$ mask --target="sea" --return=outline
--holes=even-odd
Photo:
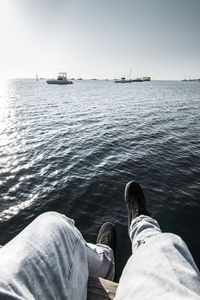
[[[117,278],[119,278],[125,264],[131,254],[131,244],[128,236],[127,213],[124,201],[124,189],[127,182],[133,180],[139,183],[143,188],[149,212],[158,222],[162,230],[180,235],[187,244],[197,265],[200,269],[200,171],[200,82],[168,81],[155,81],[118,84],[110,80],[75,80],[73,85],[48,85],[45,80],[25,79],[0,80],[0,244],[4,245],[15,236],[36,217],[45,211],[56,211],[74,219],[77,227],[81,232],[86,241],[95,243],[99,228],[105,222],[109,221],[115,223],[117,232],[117,249],[116,258]]]

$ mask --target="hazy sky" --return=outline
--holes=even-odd
[[[54,77],[58,71],[66,71],[70,77],[97,78],[117,78],[128,74],[132,68],[132,77],[141,76],[150,76],[154,79],[182,79],[186,76],[188,78],[200,78],[200,0],[62,0],[0,0],[0,77],[35,77],[35,73],[42,77]]]

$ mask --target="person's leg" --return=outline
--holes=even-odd
[[[60,214],[53,212],[49,212],[38,217],[18,235],[6,245],[0,249],[0,298],[5,299],[86,299],[87,295],[87,283],[90,272],[90,265],[97,263],[105,266],[100,269],[92,270],[92,275],[106,277],[112,263],[113,254],[110,248],[102,245],[92,246],[87,244],[80,233],[74,225],[74,221]]]
[[[141,244],[145,243],[150,237],[157,236],[157,235],[162,233],[158,223],[157,222],[157,221],[149,216],[145,215],[141,215],[132,220],[129,230],[129,234],[132,244],[132,250],[134,253],[134,249],[135,249]]]
[[[97,275],[104,278],[112,281],[114,279],[115,273],[115,262],[116,240],[116,234],[115,227],[112,223],[108,222],[105,222],[101,227],[98,234],[96,244],[87,243],[87,244],[90,249],[90,251],[88,251],[88,258],[89,272],[90,276],[97,277]],[[98,253],[98,256],[93,254],[94,251]],[[101,275],[104,274],[103,276]]]
[[[130,238],[132,242],[132,248],[133,252],[124,269],[120,280],[116,295],[116,299],[177,299],[200,299],[200,274],[186,245],[181,238],[176,235],[167,233],[162,233],[158,224],[154,219],[143,213],[146,211],[144,196],[139,186],[135,183],[129,183],[125,193],[125,199],[128,210],[129,219],[128,223],[130,227],[129,232]]]

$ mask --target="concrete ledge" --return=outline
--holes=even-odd
[[[88,284],[88,289],[87,300],[105,300],[114,299],[118,285],[119,284],[102,278],[99,278],[89,277]]]

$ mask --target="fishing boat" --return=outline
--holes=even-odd
[[[48,79],[47,82],[49,84],[57,84],[61,85],[68,84],[73,84],[73,82],[72,81],[67,79],[67,73],[63,72],[60,72],[58,75],[57,79]]]

